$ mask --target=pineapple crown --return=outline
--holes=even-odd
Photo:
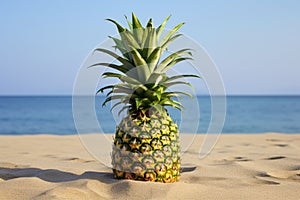
[[[139,20],[133,12],[131,22],[125,15],[128,25],[128,29],[122,26],[113,19],[106,19],[115,24],[121,37],[119,38],[108,36],[113,40],[115,44],[114,48],[119,51],[121,55],[106,49],[98,48],[93,51],[98,52],[105,53],[115,58],[121,64],[105,63],[95,63],[89,67],[100,66],[104,66],[114,70],[113,72],[106,72],[102,74],[103,78],[118,78],[121,82],[117,84],[104,86],[97,91],[97,94],[108,89],[107,97],[102,105],[104,106],[109,102],[113,100],[119,101],[113,105],[112,109],[119,105],[123,104],[123,108],[119,111],[119,115],[123,111],[128,109],[130,115],[148,115],[151,107],[160,112],[165,110],[164,106],[170,106],[180,110],[183,108],[182,104],[173,98],[183,95],[192,96],[191,94],[183,91],[167,91],[171,86],[183,84],[190,86],[192,84],[178,79],[189,77],[194,77],[199,78],[199,76],[190,74],[171,76],[167,76],[166,72],[176,64],[183,61],[192,59],[191,49],[186,48],[170,54],[160,62],[161,57],[171,43],[182,35],[177,32],[184,23],[180,23],[163,36],[161,36],[165,26],[170,17],[169,15],[157,29],[153,25],[151,18],[144,28]]]

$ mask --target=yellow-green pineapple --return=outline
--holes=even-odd
[[[125,28],[112,19],[107,19],[116,25],[121,38],[110,37],[115,42],[115,47],[120,53],[120,55],[108,50],[100,48],[94,50],[105,53],[115,58],[121,64],[117,65],[112,63],[97,63],[91,66],[103,65],[115,71],[102,73],[104,78],[117,78],[121,82],[117,84],[104,86],[97,92],[109,91],[103,105],[112,100],[118,101],[113,107],[114,108],[119,105],[123,106],[120,112],[127,111],[127,116],[123,118],[117,128],[113,142],[112,157],[112,165],[115,178],[162,182],[168,183],[178,181],[181,169],[179,134],[177,124],[173,122],[165,107],[170,106],[182,110],[182,104],[173,98],[182,95],[192,96],[190,94],[182,91],[170,91],[169,88],[175,85],[182,84],[191,85],[179,79],[186,77],[199,77],[195,75],[184,75],[168,76],[165,72],[176,64],[185,60],[190,59],[192,55],[190,49],[183,49],[166,56],[162,60],[162,56],[169,44],[182,35],[177,33],[178,29],[185,23],[180,23],[162,37],[161,35],[165,25],[169,18],[168,16],[159,27],[155,28],[152,23],[152,19],[150,19],[144,28],[136,16],[132,13],[132,21],[127,20],[129,28]]]

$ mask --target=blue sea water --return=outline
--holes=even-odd
[[[0,134],[11,134],[15,135],[26,134],[37,134],[46,133],[63,135],[68,134],[77,134],[73,118],[72,107],[72,96],[0,96]],[[300,133],[300,96],[227,96],[227,110],[225,124],[222,133],[254,133],[271,132],[294,133]],[[101,127],[105,133],[113,133],[116,125],[112,115],[107,107],[103,108],[100,106],[103,101],[103,97],[96,97],[96,108],[98,120],[102,122]],[[210,99],[207,95],[203,97],[197,97],[201,111],[199,119],[193,119],[200,121],[197,133],[206,133],[207,129],[209,125],[211,116]],[[180,123],[180,112],[171,110],[170,114],[176,122]],[[89,127],[85,132],[95,132],[97,129],[93,127]],[[188,130],[181,130],[181,132],[188,132]]]

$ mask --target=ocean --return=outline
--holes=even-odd
[[[77,134],[77,132],[73,117],[72,108],[72,96],[0,96],[0,134],[5,135],[9,134],[13,135],[32,134],[55,134],[60,135]],[[227,96],[227,107],[226,118],[222,133],[259,133],[270,132],[293,133],[300,133],[300,96]],[[211,106],[210,97],[206,96],[197,97],[200,109],[200,115],[198,119],[196,118],[185,120],[185,125],[182,125],[181,132],[190,132],[189,127],[189,123],[199,122],[197,129],[192,132],[202,133],[206,133],[211,119]],[[104,133],[112,133],[115,131],[116,123],[110,111],[109,106],[102,108],[103,97],[96,97],[95,104],[96,115],[99,122]],[[181,116],[180,112],[171,109],[170,114],[175,121],[180,125],[181,121]],[[83,130],[88,133],[97,131],[97,127],[87,127]]]

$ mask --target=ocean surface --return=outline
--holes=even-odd
[[[74,122],[72,108],[72,96],[0,96],[0,134],[10,134],[14,135],[29,134],[57,134],[61,135],[72,134],[77,134],[77,130]],[[300,133],[300,96],[227,96],[227,107],[226,118],[222,133],[256,133],[271,132],[294,133]],[[181,119],[180,112],[170,109],[170,115],[180,126],[180,132],[189,132],[206,133],[208,129],[211,119],[211,104],[210,97],[206,96],[197,98],[199,105],[200,113],[199,117],[186,120]],[[96,97],[95,104],[96,115],[103,132],[108,133],[112,133],[115,131],[116,123],[113,116],[110,111],[110,106],[102,108],[103,97]],[[100,132],[96,127],[88,126],[80,132]],[[198,122],[196,130],[189,130],[189,127],[194,126],[195,122]],[[185,116],[189,117],[189,112]],[[181,125],[182,120],[185,123]]]

